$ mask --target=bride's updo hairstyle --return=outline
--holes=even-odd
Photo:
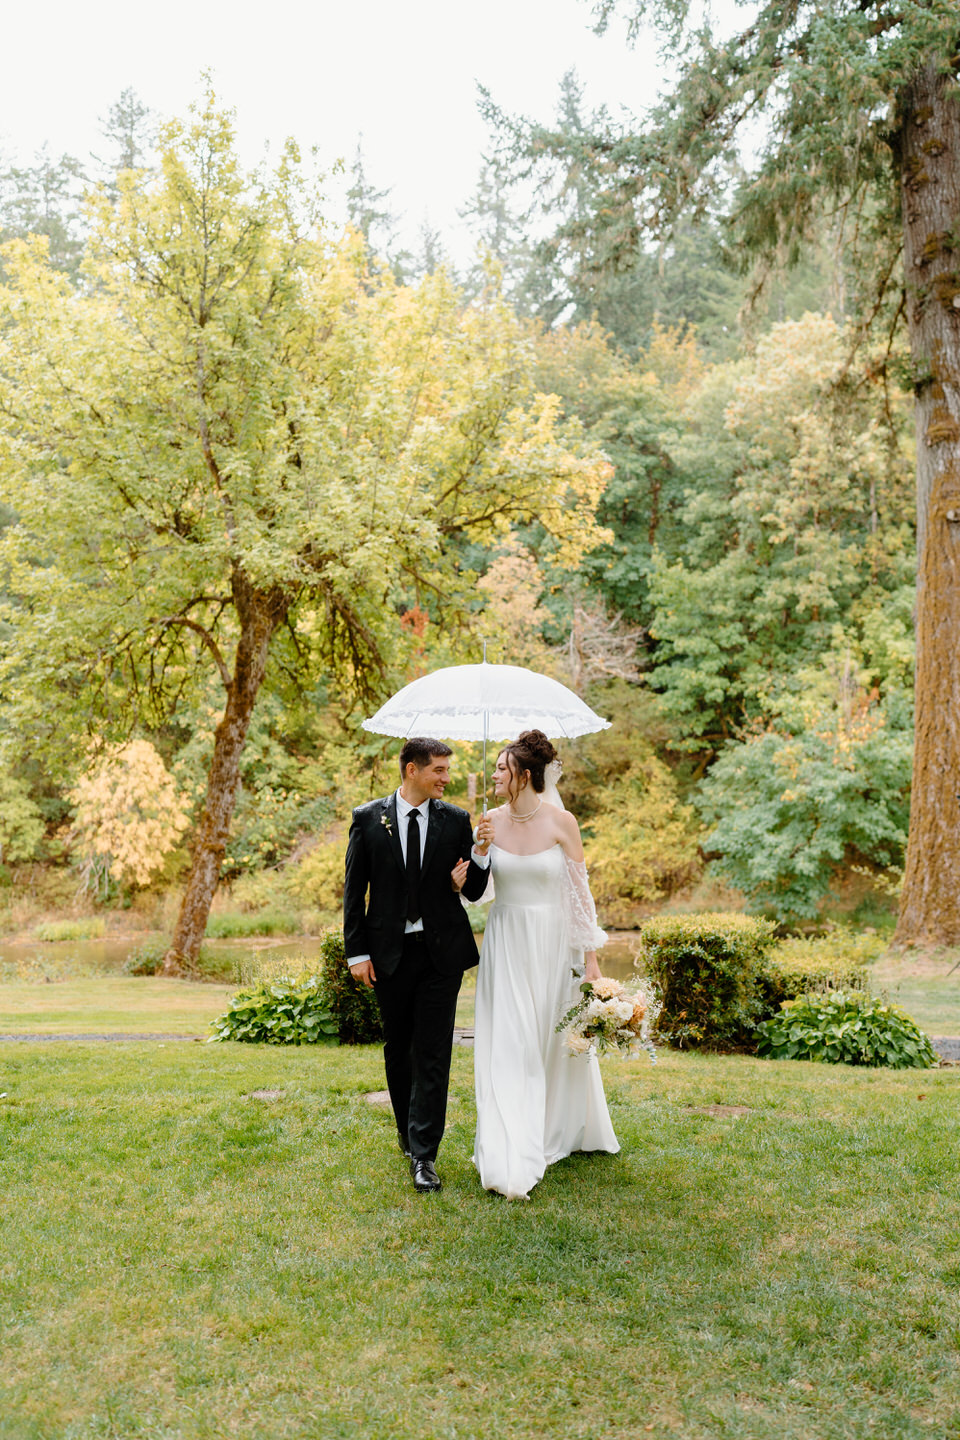
[[[503,751],[512,774],[515,779],[522,775],[524,771],[529,771],[532,788],[537,793],[542,793],[545,787],[545,767],[557,757],[557,751],[547,736],[541,730],[530,730],[522,733],[517,740],[505,746]]]

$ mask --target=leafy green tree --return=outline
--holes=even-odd
[[[707,372],[689,399],[687,433],[672,455],[685,480],[686,498],[680,517],[687,536],[681,553],[660,552],[649,579],[656,647],[653,678],[677,727],[676,743],[707,758],[744,725],[767,721],[797,684],[800,669],[818,664],[831,654],[854,654],[875,687],[903,689],[903,668],[897,659],[903,640],[903,594],[910,584],[913,498],[904,439],[905,399],[883,388],[868,365],[865,376],[848,366],[849,337],[828,317],[808,316],[776,327],[758,343],[755,357]]]
[[[18,243],[5,252],[10,279],[0,301],[0,481],[19,519],[1,538],[12,598],[3,616],[16,634],[0,663],[9,724],[21,735],[68,737],[86,724],[122,740],[133,718],[154,732],[185,698],[198,694],[210,669],[221,680],[224,705],[215,732],[191,869],[167,964],[171,971],[194,962],[229,838],[245,742],[261,687],[325,673],[344,695],[380,696],[403,676],[404,636],[398,616],[419,597],[454,618],[473,600],[475,575],[460,568],[457,541],[497,536],[535,517],[552,538],[556,565],[572,567],[601,536],[592,518],[609,466],[559,415],[560,400],[533,393],[531,345],[508,308],[493,297],[466,311],[442,271],[411,290],[371,267],[356,232],[336,241],[322,229],[319,194],[291,143],[274,173],[244,174],[236,158],[232,122],[210,94],[188,122],[173,121],[161,134],[159,175],[147,184],[132,171],[120,173],[116,203],[104,191],[94,212],[83,294],[51,266],[42,241]]]
[[[770,911],[779,921],[814,916],[837,871],[853,863],[882,869],[902,863],[907,834],[912,737],[910,708],[897,698],[885,706],[862,692],[846,705],[793,707],[793,713],[725,749],[707,775],[698,798],[698,809],[711,829],[702,842],[724,878],[747,895],[752,908]]]
[[[43,818],[26,785],[20,777],[6,769],[0,772],[0,864],[32,859],[44,834]]]
[[[744,255],[798,259],[826,210],[836,214],[856,282],[849,305],[866,329],[878,322],[886,335],[906,313],[917,439],[917,543],[918,547],[916,725],[910,840],[897,936],[901,943],[960,943],[960,852],[954,842],[959,818],[955,778],[960,765],[960,536],[960,274],[956,261],[960,206],[960,27],[955,0],[914,0],[895,6],[884,0],[762,0],[747,24],[732,36],[716,35],[689,0],[600,0],[594,11],[603,27],[616,14],[626,14],[634,39],[642,22],[652,21],[681,62],[679,82],[654,110],[642,134],[606,126],[572,144],[563,138],[555,146],[578,176],[587,169],[600,179],[591,225],[610,259],[636,252],[641,232],[666,232],[681,209],[704,214],[722,193],[734,146],[748,124],[766,126],[762,158],[737,195],[730,217],[731,238]]]
[[[654,616],[648,591],[656,553],[673,557],[682,552],[688,538],[687,527],[681,523],[688,479],[673,457],[679,442],[678,417],[703,369],[692,337],[656,329],[649,347],[633,359],[615,347],[597,322],[546,330],[538,340],[538,383],[543,389],[561,396],[569,412],[578,417],[591,437],[608,453],[614,469],[597,513],[611,537],[583,560],[583,576],[628,623],[649,626]]]

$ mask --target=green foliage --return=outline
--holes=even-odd
[[[886,948],[886,942],[879,936],[836,931],[828,936],[808,939],[792,938],[780,943],[766,955],[760,984],[766,1013],[773,1013],[782,1003],[809,993],[821,993],[831,990],[864,989],[869,964]]]
[[[251,987],[239,990],[230,1002],[227,1011],[212,1022],[215,1040],[289,1045],[335,1043],[338,1026],[321,999],[321,979],[315,974],[303,973],[296,977],[265,980]]]
[[[680,803],[675,776],[652,752],[644,758],[628,760],[621,774],[603,789],[600,812],[589,822],[589,832],[585,837],[585,854],[590,874],[591,886],[603,924],[628,925],[635,921],[638,906],[661,898],[691,880],[700,868],[697,825],[692,807]]]
[[[928,1068],[938,1064],[938,1058],[928,1038],[905,1011],[876,997],[869,997],[858,991],[834,991],[824,995],[808,995],[786,1003],[777,1015],[757,1025],[758,1053],[766,1058],[809,1060],[895,1068]]]
[[[290,867],[284,877],[284,888],[299,901],[308,903],[321,911],[334,912],[340,908],[343,894],[346,841],[345,826],[341,823],[331,827],[303,857],[296,865]]]
[[[84,179],[81,163],[67,153],[53,158],[45,145],[34,158],[34,163],[5,165],[0,171],[0,243],[16,237],[42,236],[52,266],[77,278],[83,251],[81,214]]]
[[[151,938],[133,948],[127,956],[121,968],[123,974],[134,976],[154,976],[162,974],[165,957],[169,946],[169,938]]]
[[[633,359],[617,351],[598,323],[549,330],[538,342],[538,382],[547,390],[560,395],[569,411],[578,417],[589,435],[605,449],[615,468],[599,504],[598,518],[608,529],[611,537],[585,557],[583,573],[615,610],[629,621],[648,625],[653,618],[647,589],[656,551],[671,556],[681,553],[688,537],[681,520],[688,478],[676,463],[678,415],[702,371],[702,361],[693,339],[655,326],[649,345]]]
[[[752,256],[794,264],[805,252],[825,213],[858,215],[834,237],[846,250],[849,273],[847,303],[886,327],[893,313],[883,314],[875,298],[888,286],[898,295],[901,280],[895,264],[900,216],[896,167],[891,161],[910,102],[909,83],[924,60],[934,58],[948,77],[956,50],[955,0],[929,0],[894,11],[862,0],[835,0],[827,6],[763,0],[739,26],[725,14],[718,27],[704,21],[702,10],[688,0],[601,0],[595,11],[603,28],[617,14],[626,16],[632,41],[651,20],[675,56],[682,57],[675,85],[646,116],[643,134],[629,134],[603,111],[579,135],[538,129],[528,139],[530,154],[543,156],[595,198],[581,225],[591,245],[624,266],[647,228],[667,236],[679,215],[708,213],[729,185],[734,150],[744,128],[760,127],[765,139],[756,168],[742,177],[727,220],[729,248],[744,267]],[[945,104],[953,92],[943,83]]]
[[[710,829],[703,846],[720,857],[715,862],[722,876],[747,896],[753,909],[768,909],[779,919],[814,916],[840,865],[860,861],[880,868],[901,863],[907,834],[912,737],[905,704],[884,706],[865,701],[844,711],[839,705],[810,713],[808,726],[793,734],[774,727],[727,747],[706,777],[697,804]]]
[[[235,994],[226,1013],[214,1021],[215,1039],[287,1044],[327,1043],[334,1038],[347,1045],[375,1043],[383,1039],[379,1011],[373,990],[355,982],[345,961],[342,933],[330,931],[321,941],[319,973],[304,971],[297,976],[262,973]]]
[[[885,391],[871,379],[879,360],[868,358],[861,378],[847,364],[852,337],[828,317],[807,315],[800,321],[780,324],[760,340],[753,358],[707,371],[686,401],[681,438],[670,446],[685,498],[677,520],[686,532],[682,548],[659,542],[649,575],[650,628],[655,640],[653,680],[679,733],[680,747],[709,754],[747,724],[768,720],[785,698],[802,694],[809,671],[822,667],[825,656],[853,665],[865,685],[885,691],[909,686],[913,484],[906,431],[910,413],[905,395]]]
[[[233,912],[213,913],[208,919],[205,933],[208,939],[214,939],[297,934],[301,927],[300,917],[288,910],[263,910],[248,914],[240,914]]]
[[[485,931],[489,910],[489,905],[482,905],[470,903],[467,907],[467,912],[472,932],[477,935],[481,935]]]
[[[640,929],[641,948],[638,966],[657,984],[662,996],[662,1007],[657,1024],[657,1033],[677,1047],[702,1046],[707,1048],[744,1042],[762,1007],[759,985],[767,953],[773,943],[774,926],[767,921],[738,914],[717,913],[649,919]]]
[[[379,1010],[374,991],[354,980],[346,963],[342,933],[330,930],[324,937],[321,944],[321,964],[319,998],[334,1024],[341,1043],[351,1045],[377,1043],[383,1039]]]
[[[205,983],[237,982],[241,966],[235,955],[218,952],[204,945],[200,950],[186,978]],[[129,952],[121,968],[123,974],[137,977],[158,976],[163,973],[165,957],[170,947],[170,936],[147,938]]]
[[[594,134],[607,131],[611,120],[605,108],[591,114],[584,110],[582,89],[573,70],[562,78],[555,126],[526,130],[512,125],[486,95],[480,107],[499,135],[494,160],[486,168],[469,214],[474,229],[502,266],[507,293],[522,312],[534,314],[553,330],[561,316],[572,325],[596,319],[623,350],[633,352],[645,345],[658,324],[681,328],[694,327],[713,355],[728,355],[736,344],[744,287],[725,265],[719,227],[713,218],[701,217],[698,224],[679,222],[657,247],[641,245],[631,196],[610,194],[610,152],[596,165],[590,152]],[[538,166],[536,196],[531,204],[529,180],[531,165]],[[531,245],[531,231],[544,237]]]
[[[36,934],[40,941],[52,943],[66,941],[78,941],[99,938],[105,934],[106,926],[103,917],[91,917],[82,919],[46,922],[37,927]]]
[[[604,925],[634,925],[639,907],[659,899],[693,878],[699,869],[698,840],[699,829],[693,808],[682,801],[680,778],[656,753],[667,734],[658,699],[638,685],[619,680],[590,689],[590,704],[612,722],[611,728],[563,745],[563,798],[581,823],[591,885]]]
[[[6,862],[24,861],[33,858],[44,835],[44,823],[39,809],[30,796],[24,783],[8,771],[0,768],[0,859]]]

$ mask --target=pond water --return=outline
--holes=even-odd
[[[159,935],[140,935],[135,937],[53,942],[0,940],[0,974],[40,979],[115,973],[121,970],[130,953],[151,940],[159,940]],[[308,964],[319,956],[321,940],[317,937],[257,937],[206,942],[208,951],[235,963],[258,956],[279,960],[303,960]],[[631,932],[611,932],[610,941],[601,956],[601,967],[605,975],[622,980],[632,976],[638,937]]]

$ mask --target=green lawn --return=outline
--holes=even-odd
[[[207,1035],[209,1022],[223,1011],[236,987],[232,985],[206,984],[148,977],[119,976],[114,974],[81,979],[68,979],[48,984],[17,980],[0,985],[0,1034],[32,1033],[70,1034],[91,1033],[155,1033]]]
[[[107,973],[83,978],[67,978],[58,981],[12,980],[0,984],[0,1033],[162,1033],[205,1035],[211,1019],[223,1012],[235,985],[203,984]],[[950,977],[947,973],[957,957],[952,955],[935,961],[881,960],[871,972],[871,988],[883,991],[903,1006],[929,1034],[960,1036],[960,969]],[[459,1025],[473,1025],[476,970],[467,973],[456,1012]]]
[[[922,1028],[930,1034],[960,1036],[960,967],[953,974],[949,973],[960,956],[954,951],[940,958],[920,960],[902,957],[881,958],[871,971],[871,985],[874,990],[882,991],[911,1014]]]
[[[622,1154],[574,1158],[552,1168],[527,1205],[481,1193],[469,1160],[474,1121],[471,1052],[456,1049],[441,1196],[414,1195],[387,1116],[363,1097],[383,1084],[379,1051],[174,1044],[0,1046],[0,1157],[4,1194],[0,1217],[0,1437],[6,1440],[394,1437],[560,1437],[674,1435],[689,1440],[856,1440],[960,1435],[960,1158],[956,1120],[960,1071],[892,1072],[676,1054],[603,1068]],[[274,1102],[250,1097],[257,1088],[283,1092]],[[714,1106],[747,1107],[740,1117],[710,1111]]]

